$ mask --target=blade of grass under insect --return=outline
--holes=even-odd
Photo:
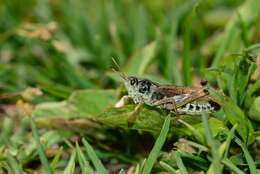
[[[220,174],[223,172],[219,169],[221,169],[220,158],[218,152],[216,143],[214,139],[210,128],[208,122],[208,116],[206,114],[202,114],[202,119],[205,131],[205,134],[207,143],[210,147],[210,148],[212,155],[213,159],[212,163],[207,172],[208,173]]]
[[[244,154],[246,160],[248,164],[249,168],[251,174],[257,174],[256,166],[254,161],[249,152],[246,146],[239,138],[235,138],[235,142],[240,146]]]
[[[143,174],[150,174],[153,166],[160,152],[160,151],[166,140],[167,136],[170,126],[170,116],[167,116],[165,120],[160,133],[159,136],[156,141],[144,165],[144,167],[142,173]]]
[[[235,166],[231,161],[227,159],[223,159],[222,162],[225,166],[237,174],[245,174],[245,173]]]
[[[77,158],[80,166],[81,172],[85,174],[89,174],[93,173],[93,172],[89,164],[89,163],[85,157],[78,144],[78,142],[76,142],[76,146]]]
[[[180,170],[180,173],[183,174],[188,174],[187,170],[183,163],[183,162],[178,151],[175,152],[175,157],[177,165]]]
[[[40,141],[40,137],[36,126],[32,117],[30,117],[31,126],[32,130],[33,137],[37,145],[37,151],[39,156],[45,172],[47,174],[52,174],[52,171],[50,166],[46,155],[45,156],[44,148]]]
[[[177,171],[168,164],[162,161],[159,162],[159,163],[161,166],[163,168],[169,172],[169,173],[173,174],[177,174]]]
[[[7,160],[9,164],[10,165],[12,170],[14,174],[23,174],[24,173],[21,167],[16,159],[9,153],[7,155]]]
[[[88,155],[92,162],[95,167],[95,168],[97,171],[97,173],[102,174],[108,174],[107,170],[105,168],[97,156],[94,150],[87,141],[83,138],[83,140],[82,140],[85,147]]]
[[[64,148],[60,147],[57,153],[54,157],[50,165],[50,166],[52,170],[52,171],[56,171],[55,170],[61,157],[63,149]]]
[[[75,149],[73,149],[70,159],[63,173],[64,174],[73,174],[75,169],[75,161],[76,153]]]

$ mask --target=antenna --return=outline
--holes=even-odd
[[[112,60],[114,64],[115,64],[118,69],[119,70],[115,70],[113,67],[112,70],[117,73],[125,80],[127,79],[127,77],[121,70],[120,66],[119,65],[113,57],[112,56]]]

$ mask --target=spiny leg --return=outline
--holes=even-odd
[[[128,123],[130,123],[130,124],[135,122],[137,118],[137,116],[139,113],[143,105],[143,103],[139,103],[134,109],[134,111],[130,112],[128,115]]]

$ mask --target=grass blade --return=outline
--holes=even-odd
[[[24,173],[21,167],[18,163],[16,159],[10,154],[7,155],[7,160],[9,164],[11,167],[13,173],[16,174],[23,174]]]
[[[55,172],[55,168],[57,167],[59,161],[62,154],[63,147],[62,149],[62,147],[60,147],[57,153],[51,163],[50,166],[53,172],[54,170]]]
[[[216,67],[218,65],[222,58],[226,50],[230,45],[230,43],[234,40],[236,35],[239,31],[239,29],[238,25],[239,19],[237,15],[237,13],[234,14],[234,15],[226,26],[225,31],[225,35],[220,44],[220,46],[213,60],[212,67]],[[248,1],[244,1],[244,3],[238,8],[239,13],[246,23],[245,25],[248,25],[255,20],[256,20],[258,13],[259,9],[259,1],[253,0],[246,0]]]
[[[37,151],[38,153],[42,164],[45,172],[47,174],[52,174],[52,171],[50,166],[46,155],[45,156],[44,148],[40,141],[40,137],[36,126],[34,122],[33,118],[30,117],[32,131],[34,140],[35,140],[38,147],[37,146]]]
[[[207,142],[210,147],[211,152],[213,157],[213,160],[211,165],[207,173],[221,174],[223,172],[219,169],[223,168],[221,166],[219,153],[218,152],[216,143],[214,139],[210,128],[208,122],[208,116],[204,114],[203,113],[202,118],[203,124],[205,129],[205,133],[206,139]]]
[[[239,138],[235,138],[235,142],[239,145],[244,153],[244,155],[248,164],[249,168],[251,174],[257,174],[257,171],[255,163],[248,150],[246,146]]]
[[[191,62],[191,38],[190,40],[191,34],[191,27],[192,17],[190,16],[188,16],[185,21],[183,31],[184,29],[183,40],[183,59],[183,76],[184,84],[187,85],[191,85],[192,81],[191,76],[191,71],[192,67]]]
[[[183,174],[188,174],[187,170],[184,165],[182,160],[178,151],[176,151],[175,156],[175,160],[176,158],[177,165],[180,170],[180,173]]]
[[[226,167],[230,169],[237,174],[245,174],[245,173],[235,166],[231,161],[227,159],[223,159],[222,162]]]
[[[177,171],[168,164],[162,161],[159,162],[159,163],[161,166],[163,168],[168,171],[168,172],[173,174],[177,174]]]
[[[93,173],[93,172],[89,164],[89,163],[85,157],[78,144],[79,143],[76,143],[76,147],[77,157],[80,167],[82,173],[86,174],[90,174]]]
[[[126,174],[126,173],[122,168],[119,173],[120,174]]]
[[[97,173],[102,174],[108,174],[107,170],[105,168],[101,162],[98,158],[94,150],[87,141],[83,138],[83,140],[82,140],[85,147],[88,155],[92,162],[95,167],[95,168],[97,171]]]
[[[63,173],[64,174],[73,174],[75,169],[75,161],[76,153],[75,148],[72,153],[69,161]]]
[[[170,126],[170,116],[167,116],[164,123],[159,136],[156,141],[154,146],[153,146],[152,150],[149,155],[146,161],[143,169],[142,174],[147,174],[151,173],[152,168],[158,156],[160,151],[166,140],[167,136]]]

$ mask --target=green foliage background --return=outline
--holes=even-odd
[[[260,96],[259,60],[260,20],[260,0],[207,0],[195,1],[167,0],[163,1],[111,0],[84,1],[76,0],[2,0],[0,4],[0,87],[0,173],[102,173],[243,173],[259,173],[260,159]],[[144,106],[132,126],[128,124],[127,117],[134,109],[135,105],[131,104],[121,108],[112,107],[126,91],[119,76],[112,72],[112,57],[116,59],[124,73],[148,78],[161,83],[180,85],[198,85],[201,79],[208,79],[211,93],[222,106],[222,110],[212,115],[169,117],[166,111]]]

